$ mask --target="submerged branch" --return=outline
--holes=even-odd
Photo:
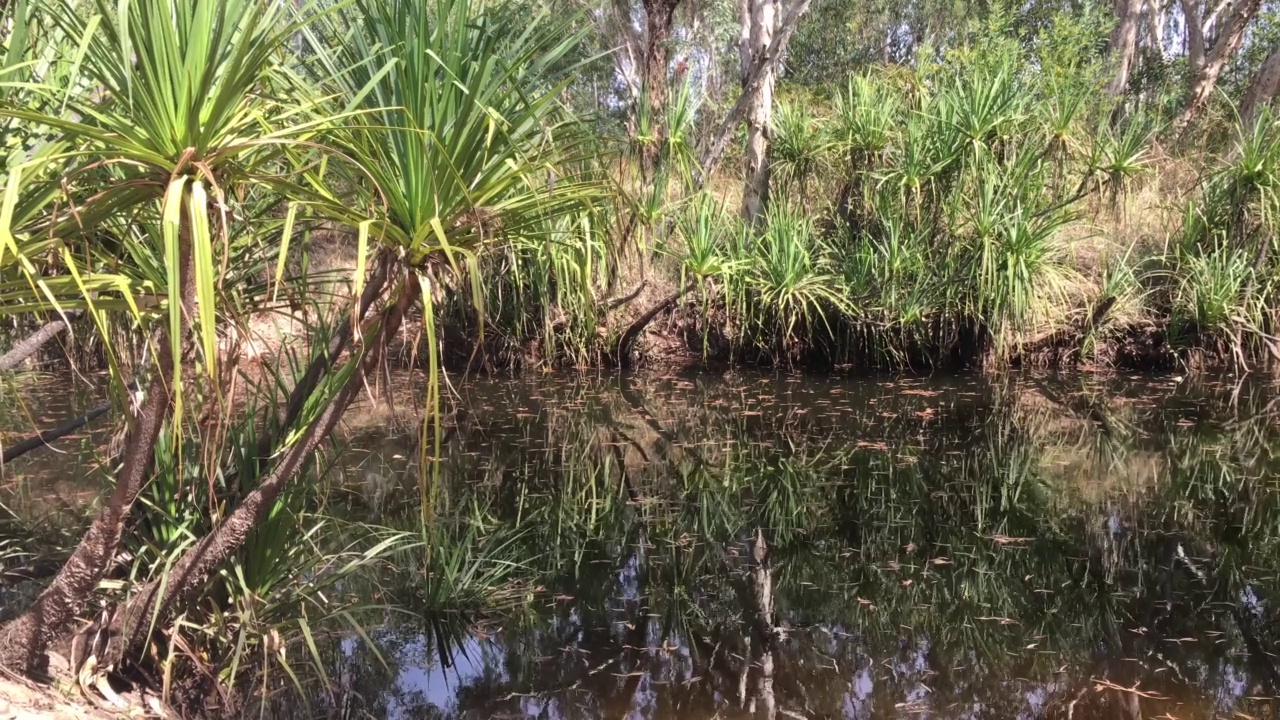
[[[72,433],[95,420],[110,411],[111,403],[107,402],[92,409],[83,415],[73,418],[54,428],[38,433],[4,449],[3,453],[0,457],[0,464],[8,463],[36,449],[50,444]]]

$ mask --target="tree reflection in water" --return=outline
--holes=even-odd
[[[460,404],[428,495],[433,511],[425,548],[406,558],[374,646],[345,638],[322,649],[336,688],[306,712],[354,717],[719,718],[952,717],[1276,717],[1280,505],[1275,393],[1262,385],[1220,388],[1154,380],[1016,378],[1000,380],[846,381],[764,377],[493,381],[473,384]],[[385,446],[371,459],[398,487],[350,510],[366,519],[412,527],[422,515],[414,465]],[[284,692],[268,699],[268,710],[303,712]]]

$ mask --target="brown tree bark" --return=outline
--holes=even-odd
[[[1145,0],[1115,0],[1114,7],[1117,18],[1117,22],[1111,34],[1108,49],[1116,68],[1116,73],[1108,85],[1107,92],[1112,97],[1122,97],[1126,92],[1136,53],[1139,19]]]
[[[662,146],[666,139],[666,116],[669,93],[668,73],[670,44],[676,10],[682,0],[643,0],[645,19],[645,43],[642,79],[652,131],[651,143],[645,147],[643,161],[646,173],[651,175],[656,169]]]
[[[768,203],[771,168],[769,157],[774,87],[776,80],[776,63],[763,66],[761,77],[753,89],[748,101],[746,116],[747,131],[746,150],[746,172],[741,213],[743,218],[749,222],[756,222],[762,217]],[[749,64],[753,64],[757,58],[765,56],[773,42],[777,21],[777,0],[747,0],[749,28],[748,36]],[[749,73],[743,72],[742,83],[745,91],[750,80]]]
[[[1246,129],[1252,129],[1264,107],[1269,106],[1280,89],[1280,47],[1270,53],[1256,72],[1241,102],[1239,111],[1242,127]]]
[[[66,319],[60,318],[46,324],[34,333],[15,345],[0,358],[0,373],[12,370],[36,353],[40,348],[67,328]]]
[[[348,406],[363,387],[365,377],[375,373],[388,343],[395,337],[407,312],[419,298],[420,288],[416,276],[403,276],[394,302],[361,332],[361,336],[368,339],[369,349],[357,360],[360,364],[334,398],[293,445],[285,451],[273,470],[243,499],[219,525],[182,555],[169,571],[165,582],[155,581],[143,587],[114,615],[107,663],[117,663],[143,646],[152,627],[162,627],[177,607],[205,587],[210,576],[239,550],[289,483],[293,481],[319,446],[326,441]]]
[[[152,474],[156,447],[165,423],[173,410],[172,394],[182,389],[172,387],[169,372],[175,365],[167,332],[157,331],[151,339],[157,349],[155,374],[133,420],[116,483],[107,501],[49,587],[45,589],[28,610],[0,629],[0,666],[28,675],[44,673],[47,665],[47,648],[85,607],[98,583],[111,566],[119,549],[126,521],[139,495]],[[182,307],[181,331],[185,339],[197,310],[193,249],[189,219],[184,212],[179,234],[180,260],[178,301]]]
[[[1220,74],[1242,45],[1247,27],[1260,11],[1261,0],[1235,0],[1228,6],[1212,10],[1206,15],[1200,15],[1199,3],[1194,0],[1181,0],[1187,20],[1188,54],[1192,70],[1187,106],[1174,124],[1174,128],[1185,129],[1201,112],[1215,89]],[[1206,43],[1206,33],[1211,27],[1215,32],[1211,48]]]

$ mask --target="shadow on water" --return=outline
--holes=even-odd
[[[1280,476],[1273,450],[1280,446],[1280,396],[1263,383],[1220,387],[1159,378],[1047,378],[1019,375],[1006,378],[860,381],[765,377],[534,378],[469,382],[432,467],[433,481],[420,484],[414,440],[378,433],[355,436],[336,494],[352,517],[421,532],[422,543],[398,557],[399,575],[378,585],[379,620],[366,643],[354,634],[319,643],[327,681],[300,704],[284,680],[259,711],[275,717],[592,718],[856,718],[909,716],[1019,718],[1277,717],[1280,658]]]

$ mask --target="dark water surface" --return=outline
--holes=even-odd
[[[365,642],[354,634],[322,648],[329,680],[305,704],[281,695],[265,716],[435,718],[1278,718],[1280,681],[1280,394],[1269,383],[1134,377],[1034,377],[854,380],[740,375],[623,378],[563,376],[468,380],[423,483],[415,429],[396,430],[377,418],[354,423],[334,503],[361,521],[427,531],[418,563],[393,585],[361,590],[385,605]]]
[[[352,707],[375,716],[543,718],[796,718],[1277,717],[1280,654],[1280,476],[1276,472],[1278,395],[1265,383],[1189,383],[1176,378],[1014,378],[857,381],[761,376],[482,380],[467,383],[456,422],[444,438],[428,508],[439,532],[420,586],[396,600],[427,620],[389,621],[376,635],[389,663],[383,668],[360,643],[346,643],[335,665]],[[397,516],[396,487],[417,487],[411,443],[397,452],[394,440],[380,443],[351,476],[373,520]]]

